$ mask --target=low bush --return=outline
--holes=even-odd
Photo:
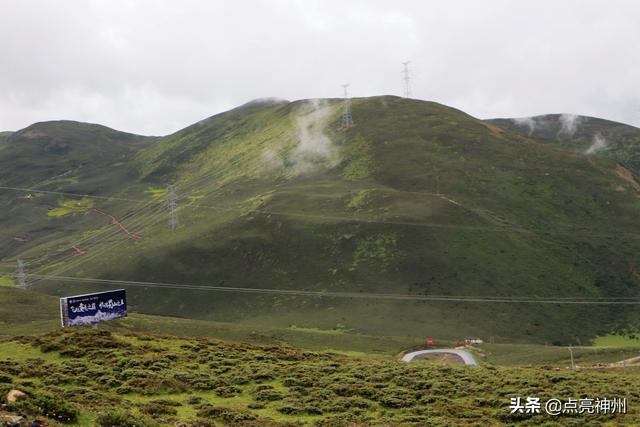
[[[220,397],[227,398],[231,397],[236,396],[241,393],[242,393],[242,389],[238,387],[234,386],[224,386],[215,389],[215,394]]]
[[[10,410],[15,410],[29,414],[38,415],[53,419],[62,423],[76,423],[79,413],[76,408],[64,400],[60,398],[48,395],[30,393],[30,398],[19,400],[13,404],[8,406]]]
[[[231,408],[223,407],[219,407],[211,405],[205,405],[197,412],[197,416],[207,419],[212,419],[221,420],[227,423],[239,423],[239,422],[256,420],[257,416],[245,411],[239,411]]]
[[[119,410],[114,412],[105,413],[98,416],[97,421],[99,427],[157,427],[156,423],[140,416],[131,413],[126,411]]]
[[[140,412],[149,415],[153,416],[162,415],[177,415],[177,410],[173,407],[153,402],[149,402],[140,406]]]

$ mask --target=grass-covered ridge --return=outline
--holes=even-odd
[[[462,112],[436,103],[390,97],[353,99],[354,128],[340,131],[340,104],[337,100],[253,103],[210,118],[160,139],[133,139],[127,157],[94,156],[100,168],[78,167],[62,177],[38,169],[38,177],[20,177],[49,190],[114,195],[121,199],[95,201],[95,208],[120,219],[143,239],[132,241],[104,215],[70,215],[47,217],[48,210],[59,208],[60,196],[37,193],[26,199],[2,191],[0,202],[8,208],[0,212],[8,238],[0,250],[8,262],[3,269],[10,272],[19,256],[33,261],[28,268],[49,274],[203,285],[360,293],[549,297],[627,297],[640,295],[639,259],[640,243],[636,222],[640,211],[639,192],[611,158],[577,152],[480,121]],[[368,300],[224,293],[191,290],[128,288],[132,303],[142,312],[288,330],[292,327],[327,330],[345,329],[361,335],[403,336],[409,341],[432,335],[454,341],[469,335],[494,336],[498,342],[582,343],[638,320],[637,311],[625,307]],[[41,281],[35,288],[62,296],[105,288],[99,285]],[[168,229],[165,184],[178,183],[180,225],[174,233]],[[80,145],[86,150],[102,146],[103,129],[91,129],[98,143]],[[69,247],[79,240],[86,257]],[[22,161],[33,161],[34,156],[25,150]]]
[[[16,388],[29,394],[30,398],[5,408],[34,415],[62,415],[65,424],[112,426],[134,421],[138,426],[173,425],[178,421],[193,425],[296,425],[341,426],[352,424],[379,426],[457,425],[461,424],[508,425],[517,421],[524,425],[538,425],[542,422],[628,424],[640,421],[636,403],[640,397],[640,391],[635,370],[611,372],[592,371],[575,373],[547,368],[508,368],[487,365],[475,368],[436,365],[425,362],[406,364],[390,359],[351,357],[337,354],[313,352],[280,345],[261,346],[212,340],[81,329],[0,341],[0,393]],[[626,397],[629,401],[629,414],[622,416],[584,414],[551,418],[545,415],[509,415],[509,397],[531,395],[543,398]]]
[[[523,135],[550,143],[556,144],[587,155],[597,154],[614,159],[632,171],[636,176],[640,176],[640,129],[629,125],[608,120],[585,116],[562,114],[550,114],[546,115],[514,119],[498,119],[488,120],[488,122]]]

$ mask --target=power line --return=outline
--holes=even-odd
[[[426,301],[460,302],[495,303],[557,304],[590,305],[640,305],[640,298],[630,298],[626,300],[601,298],[595,299],[577,298],[568,300],[564,297],[548,298],[520,297],[496,297],[429,295],[407,294],[392,294],[361,292],[306,291],[302,290],[259,288],[228,287],[154,282],[72,277],[45,275],[28,275],[43,280],[103,284],[112,284],[132,286],[208,291],[266,294],[298,296],[348,298],[380,299]]]
[[[104,226],[104,228],[96,233],[92,234],[77,241],[71,244],[69,247],[78,246],[84,246],[91,249],[91,245],[101,244],[106,240],[113,238],[120,235],[120,231],[110,226]],[[144,217],[143,212],[153,207],[151,203],[149,203],[141,208],[133,211],[128,214],[119,221],[122,221],[131,219],[130,227],[138,226],[137,216]],[[73,257],[73,254],[67,254],[61,258],[53,261],[55,262],[59,262],[69,257]],[[41,272],[42,270],[47,268],[47,265],[39,268],[37,272]],[[56,254],[52,255],[48,255],[46,259],[56,256]],[[68,247],[63,252],[68,252]],[[136,218],[135,222],[132,218]],[[157,210],[158,206],[154,209]]]
[[[129,239],[122,239],[120,240],[116,240],[113,244],[104,246],[96,251],[92,251],[87,255],[79,256],[75,259],[68,262],[63,266],[61,272],[67,271],[72,268],[79,266],[105,252],[110,249],[115,245],[129,241]],[[91,239],[99,239],[88,246],[83,245],[87,251],[92,249],[96,246],[120,234],[117,230],[108,228],[89,237]],[[54,259],[48,264],[41,266],[33,274],[39,274],[56,267],[68,258],[72,257],[76,254],[66,253],[68,254],[59,259]],[[141,217],[129,225],[132,227],[138,227],[140,221],[146,221],[150,214],[146,214],[142,215],[140,212]],[[156,211],[161,207],[157,207],[153,209]],[[141,211],[149,207],[149,206],[141,209]]]
[[[82,265],[86,264],[88,262],[93,260],[118,246],[119,246],[129,241],[129,239],[123,239],[98,249],[97,251],[92,251],[89,255],[80,257],[62,266],[62,269],[57,270],[59,275],[72,269],[76,269]],[[160,222],[164,217],[162,210],[156,208],[155,212],[147,214],[137,220],[135,227],[146,223],[146,225],[138,231],[141,231]],[[52,265],[43,269],[46,270],[56,266]],[[152,218],[156,221],[149,222]],[[111,236],[106,237],[110,238]]]
[[[471,230],[493,232],[511,232],[525,234],[534,234],[533,232],[519,228],[511,227],[494,227],[431,223],[408,221],[402,221],[367,219],[345,216],[325,215],[310,214],[254,209],[253,212],[260,213],[266,215],[275,215],[291,217],[297,217],[313,219],[370,223],[440,228]],[[237,207],[227,207],[199,205],[192,205],[193,207],[220,210],[235,211]],[[142,208],[127,215],[128,216],[138,214],[153,205],[155,201],[150,201]],[[118,234],[113,232],[100,240],[96,244],[102,243],[105,240]],[[96,238],[102,233],[108,233],[109,229],[86,238],[90,240]],[[413,192],[411,193],[422,194],[430,196],[442,197],[441,195],[426,193]],[[111,247],[105,247],[100,253],[106,252]],[[68,258],[77,254],[73,253],[62,258]],[[81,264],[84,258],[84,256],[76,262]],[[589,234],[589,236],[597,237],[600,235]],[[72,246],[78,246],[82,241],[76,243]],[[41,273],[41,268],[33,273]],[[572,233],[576,233],[580,230],[571,230]],[[458,203],[445,198],[453,203],[458,204]],[[584,232],[579,234],[586,235]],[[608,235],[603,237],[612,237]]]
[[[6,190],[38,193],[67,196],[84,197],[95,199],[113,200],[133,202],[136,203],[147,203],[146,201],[137,199],[133,199],[123,198],[111,196],[101,196],[85,194],[78,193],[64,192],[44,190],[35,189],[31,188],[15,187],[0,186],[0,189]]]

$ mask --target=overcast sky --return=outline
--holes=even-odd
[[[512,0],[424,1],[316,0],[215,1],[203,0],[82,0],[72,1],[0,0],[0,130],[17,130],[37,121],[67,119],[100,123],[121,130],[145,134],[165,135],[206,117],[262,96],[293,99],[341,96],[340,83],[350,82],[353,97],[402,93],[401,61],[411,60],[413,97],[448,104],[481,118],[509,117],[562,112],[598,116],[640,126],[640,0]]]

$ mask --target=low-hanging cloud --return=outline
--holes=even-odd
[[[524,127],[528,129],[528,136],[532,135],[536,128],[537,124],[536,120],[532,117],[523,117],[519,118],[515,118],[511,120],[517,125],[521,127]]]
[[[558,132],[557,137],[566,137],[570,138],[574,136],[584,118],[574,114],[561,114],[559,118],[561,128]]]
[[[605,137],[598,133],[593,138],[591,146],[586,150],[585,154],[593,154],[609,149],[609,143]]]
[[[339,158],[337,148],[329,136],[325,133],[325,129],[329,122],[332,111],[330,104],[325,100],[314,99],[307,102],[301,106],[295,119],[298,133],[298,144],[289,156],[289,160],[293,165],[295,170],[299,173],[304,173],[314,171],[320,168],[329,168],[335,166],[338,162]]]
[[[333,113],[333,109],[327,100],[313,99],[305,102],[297,108],[294,114],[295,137],[295,145],[288,149],[282,145],[271,146],[264,149],[261,158],[263,170],[270,172],[287,169],[292,174],[299,175],[333,167],[339,163],[339,152],[337,147],[325,131],[330,122]]]

